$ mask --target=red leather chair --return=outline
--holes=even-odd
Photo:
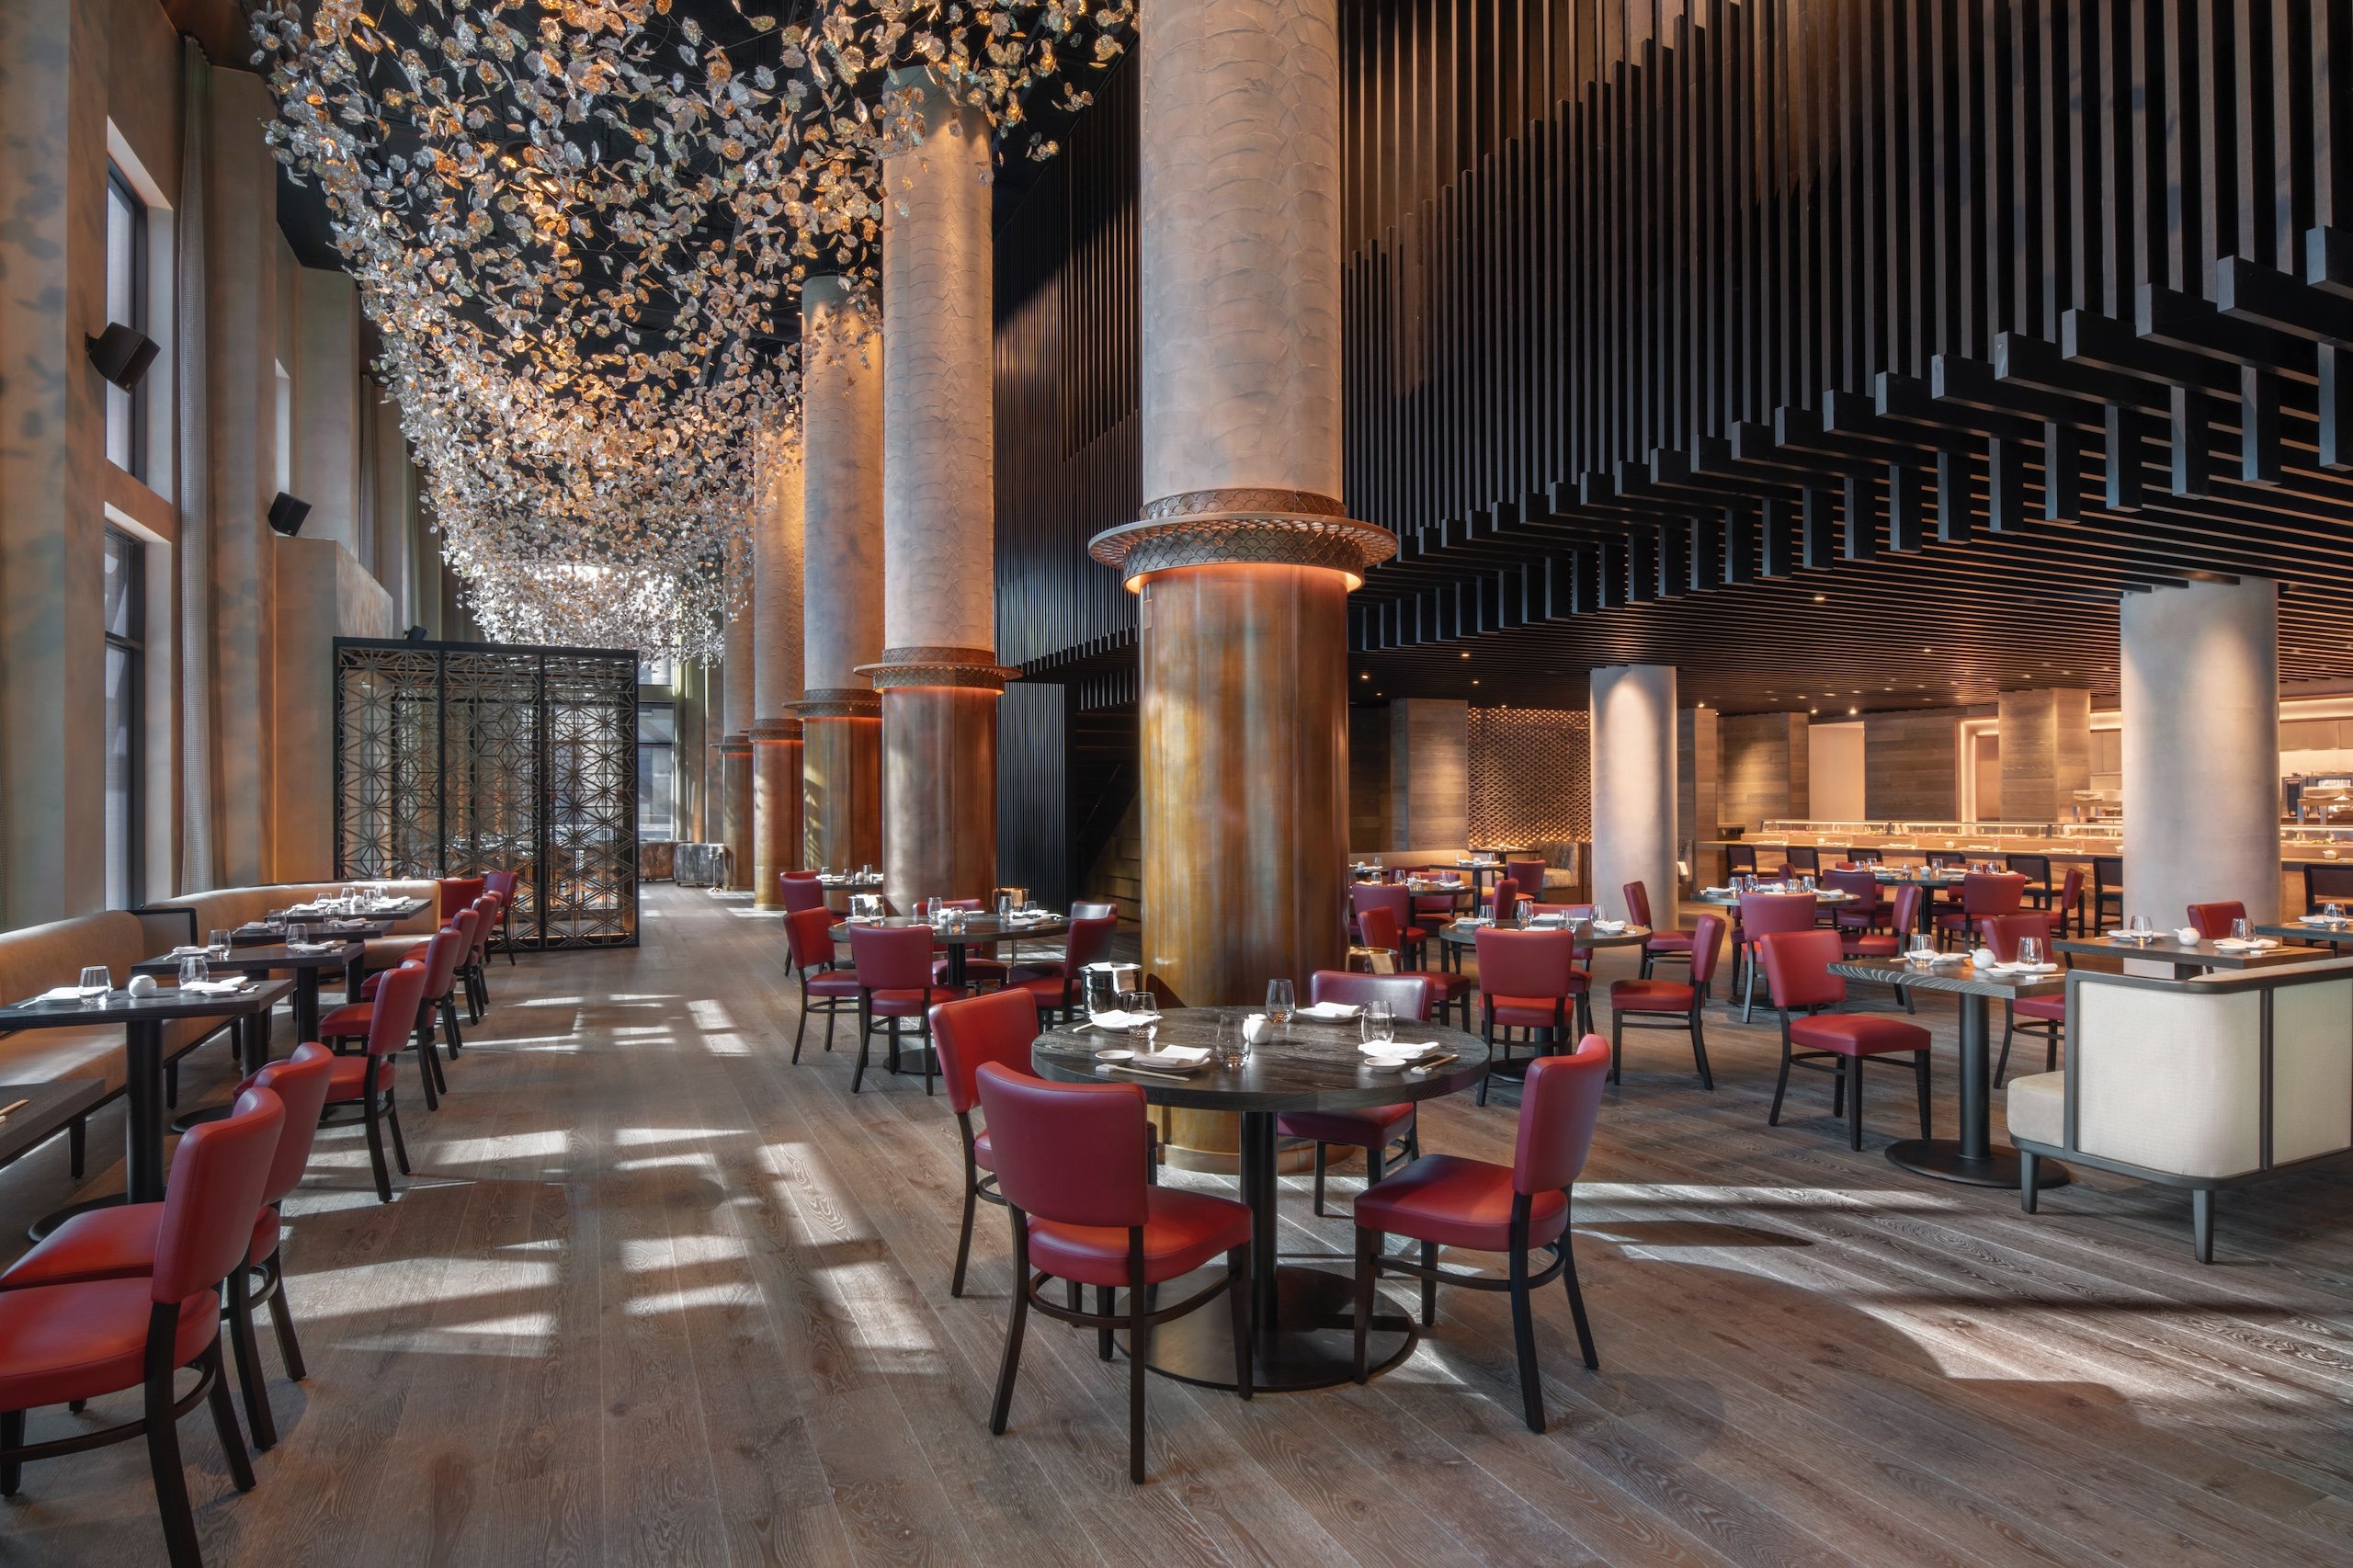
[[[1574,936],[1567,930],[1514,930],[1488,926],[1475,935],[1484,1037],[1491,1051],[1487,1075],[1482,1080],[1477,1102],[1483,1106],[1495,1065],[1511,1060],[1508,1030],[1515,1028],[1529,1030],[1533,1050],[1534,1030],[1551,1030],[1557,1043],[1573,1025],[1581,1035],[1590,1033],[1590,972],[1575,967]],[[1506,1031],[1499,1043],[1497,1028]]]
[[[1623,884],[1622,892],[1629,917],[1635,924],[1652,929],[1653,935],[1645,940],[1641,950],[1640,977],[1645,980],[1652,978],[1654,964],[1661,961],[1690,963],[1695,935],[1689,928],[1659,929],[1654,920],[1645,882],[1638,881]]]
[[[919,1027],[926,1095],[933,1094],[937,1065],[931,1048],[929,1008],[964,994],[933,983],[933,930],[927,926],[888,927],[851,925],[848,929],[854,971],[858,982],[859,1051],[853,1074],[853,1094],[858,1093],[870,1058],[870,1039],[879,1019],[888,1028],[890,1072],[900,1071],[901,1032],[904,1019],[913,1017]]]
[[[806,910],[826,908],[826,892],[816,873],[787,871],[779,875],[779,896],[781,907],[788,915]]]
[[[1411,924],[1431,929],[1449,923],[1454,918],[1458,906],[1458,894],[1451,891],[1412,894]],[[1463,881],[1461,872],[1452,866],[1426,866],[1413,869],[1397,868],[1395,873],[1400,879],[1421,878],[1431,881],[1450,880]]]
[[[1849,959],[1900,957],[1918,926],[1924,892],[1916,883],[1898,886],[1889,905],[1888,931],[1866,930],[1858,931],[1847,928],[1843,912],[1839,928],[1844,937],[1844,956]],[[1916,1011],[1911,989],[1899,981],[1894,987],[1908,1014]]]
[[[470,908],[475,921],[465,953],[460,959],[456,978],[465,990],[469,1023],[479,1023],[491,1006],[486,985],[486,963],[490,936],[501,915],[500,904],[495,895],[486,893]]]
[[[1819,904],[1813,894],[1803,892],[1776,893],[1741,893],[1734,962],[1744,967],[1741,1004],[1743,1023],[1750,1021],[1758,973],[1757,958],[1764,937],[1814,928]]]
[[[460,911],[469,907],[483,893],[487,886],[486,875],[462,878],[442,878],[438,880],[438,915],[445,925]]]
[[[1540,858],[1506,860],[1503,874],[1511,880],[1523,893],[1533,900],[1540,901],[1544,898],[1547,863]]]
[[[2022,905],[2027,880],[2021,874],[1969,872],[1962,878],[1960,910],[1937,914],[1934,925],[1943,946],[1949,938],[1966,938],[1984,917],[2016,913]]]
[[[1277,1117],[1278,1136],[1314,1141],[1313,1205],[1315,1215],[1324,1216],[1328,1146],[1335,1144],[1364,1150],[1368,1187],[1382,1179],[1391,1143],[1400,1144],[1405,1161],[1418,1156],[1417,1124],[1413,1103],[1401,1103],[1339,1111],[1292,1112]],[[1427,1021],[1431,999],[1427,976],[1413,973],[1382,975],[1336,971],[1316,971],[1311,976],[1310,1005],[1330,1002],[1361,1006],[1374,1000],[1386,1002],[1400,1023]]]
[[[1852,894],[1856,902],[1832,909],[1831,925],[1843,931],[1867,934],[1876,932],[1890,916],[1890,906],[1873,873],[1865,868],[1833,869],[1821,874],[1821,885],[1825,889]]]
[[[1835,1072],[1833,1116],[1845,1110],[1850,1094],[1849,1148],[1861,1149],[1863,1063],[1909,1052],[1913,1058],[1921,1137],[1930,1137],[1930,1038],[1925,1028],[1883,1017],[1822,1013],[1818,1009],[1845,1002],[1846,982],[1830,972],[1829,965],[1843,957],[1843,940],[1837,932],[1822,928],[1765,935],[1758,943],[1771,998],[1781,1017],[1782,1059],[1768,1125],[1778,1125],[1791,1065]]]
[[[326,1103],[330,1107],[356,1104],[362,1108],[373,1173],[380,1201],[390,1203],[392,1195],[384,1156],[382,1128],[388,1125],[401,1174],[412,1174],[397,1117],[392,1059],[414,1038],[421,1034],[420,1051],[430,1057],[429,1024],[424,1022],[429,968],[412,961],[381,973],[361,1054],[335,1056]],[[432,1092],[428,1071],[426,1091],[429,1101]]]
[[[1084,999],[1080,991],[1085,967],[1108,959],[1117,926],[1116,916],[1073,918],[1062,959],[1038,959],[1012,964],[1006,971],[1006,986],[1025,991],[1040,1007],[1058,1015],[1065,1021],[1074,1018]]]
[[[990,1131],[974,1129],[972,1113],[978,1108],[976,1075],[983,1063],[993,1063],[1030,1077],[1031,1051],[1040,1030],[1038,1008],[1029,991],[1015,988],[938,1004],[929,1012],[949,1107],[956,1118],[963,1149],[965,1185],[957,1256],[951,1277],[951,1296],[962,1296],[977,1202],[983,1200],[1002,1206],[1005,1199],[995,1191],[995,1155]]]
[[[1367,910],[1386,910],[1393,924],[1395,941],[1392,943],[1404,955],[1407,966],[1417,971],[1427,967],[1427,945],[1431,929],[1415,922],[1412,897],[1403,886],[1389,883],[1363,882],[1352,884],[1349,895],[1360,938],[1364,937],[1363,921]],[[1374,946],[1367,937],[1365,946]]]
[[[2003,1081],[2015,1034],[2021,1033],[2042,1038],[2046,1045],[2046,1071],[2055,1071],[2065,1018],[2065,998],[2061,996],[2005,999],[2005,1034],[1992,1081],[1997,1088]],[[2052,934],[2057,910],[2026,910],[2010,915],[1990,916],[1980,923],[1981,940],[2004,962],[2015,960],[2020,937],[2046,938]]]
[[[1460,1006],[1462,1027],[1467,1030],[1471,1024],[1470,998],[1473,988],[1469,977],[1451,970],[1415,970],[1405,967],[1402,942],[1395,932],[1393,914],[1387,909],[1367,909],[1359,917],[1361,946],[1394,954],[1393,976],[1411,976],[1422,980],[1427,986],[1428,1015],[1444,1023],[1449,1007]]]
[[[253,1330],[252,1311],[267,1302],[290,1377],[299,1381],[305,1374],[283,1291],[278,1205],[302,1178],[329,1085],[334,1057],[323,1045],[306,1041],[287,1060],[271,1062],[238,1086],[238,1095],[258,1087],[278,1095],[286,1112],[252,1232],[245,1267],[228,1273],[222,1321],[228,1325],[248,1422],[256,1448],[266,1451],[278,1441]],[[151,1202],[112,1206],[74,1215],[0,1276],[0,1290],[146,1277],[153,1274],[165,1204]],[[251,1277],[255,1269],[263,1276],[257,1291]]]
[[[798,1063],[812,1012],[822,1012],[825,1018],[824,1051],[832,1051],[836,1016],[845,1009],[856,1009],[861,988],[854,971],[835,966],[835,916],[821,901],[817,905],[789,912],[785,917],[790,962],[801,984],[801,1009],[791,1062]]]
[[[249,1492],[256,1482],[224,1378],[220,1345],[220,1286],[244,1265],[286,1112],[278,1096],[265,1088],[242,1093],[228,1119],[194,1125],[178,1144],[155,1230],[153,1269],[143,1276],[38,1286],[0,1292],[0,1494],[19,1494],[23,1464],[144,1436],[170,1562],[176,1568],[199,1568],[202,1562],[178,1445],[177,1421],[199,1403],[208,1403],[236,1489]],[[144,1390],[142,1417],[99,1432],[79,1432],[43,1443],[25,1443],[25,1413],[42,1406],[87,1401],[132,1388]],[[183,1366],[199,1371],[197,1385],[185,1396],[176,1396],[175,1372]]]
[[[1704,1047],[1702,1015],[1705,989],[1716,965],[1725,924],[1722,917],[1707,914],[1696,922],[1694,947],[1689,951],[1691,972],[1688,983],[1647,978],[1613,981],[1608,996],[1613,1017],[1609,1082],[1620,1083],[1623,1034],[1628,1028],[1685,1031],[1688,1033],[1702,1088],[1713,1090],[1712,1079]]]
[[[2050,924],[2050,935],[2055,939],[2080,933],[2086,927],[2082,905],[2085,873],[2080,866],[2070,866],[2063,875],[2060,892],[2048,909],[2044,911]]]
[[[1380,1273],[1419,1277],[1424,1331],[1435,1325],[1438,1283],[1510,1291],[1524,1417],[1531,1432],[1547,1428],[1532,1325],[1532,1292],[1558,1275],[1563,1281],[1586,1367],[1597,1370],[1597,1357],[1577,1279],[1568,1233],[1573,1187],[1585,1164],[1597,1118],[1610,1050],[1598,1036],[1586,1035],[1574,1053],[1541,1058],[1530,1062],[1522,1095],[1513,1164],[1508,1166],[1443,1154],[1425,1157],[1362,1195],[1356,1205],[1355,1377],[1360,1384],[1367,1377],[1366,1342]],[[1438,1270],[1440,1245],[1509,1256],[1507,1279]],[[1389,1234],[1421,1242],[1419,1263],[1382,1255]],[[1531,1274],[1529,1254],[1539,1246],[1551,1248],[1553,1261]]]
[[[1114,1329],[1129,1330],[1130,1479],[1145,1480],[1145,1383],[1153,1327],[1195,1311],[1222,1292],[1230,1296],[1239,1393],[1251,1398],[1250,1297],[1252,1215],[1245,1205],[1212,1195],[1154,1186],[1144,1178],[1149,1144],[1145,1096],[1136,1084],[1053,1085],[987,1062],[976,1070],[976,1090],[991,1135],[998,1188],[1011,1218],[1017,1281],[1001,1372],[988,1425],[995,1435],[1006,1431],[1029,1311],[1097,1330],[1099,1357],[1110,1359]],[[1173,1305],[1154,1307],[1154,1287],[1208,1264],[1223,1253],[1225,1277]],[[1074,1295],[1068,1307],[1046,1300],[1041,1288],[1050,1278],[1068,1281]],[[1097,1311],[1080,1311],[1076,1290],[1096,1286]],[[1114,1312],[1114,1292],[1128,1291],[1127,1312]]]
[[[1515,923],[1521,898],[1518,883],[1509,876],[1496,879],[1490,892],[1486,908],[1487,915],[1497,924],[1508,926]]]
[[[2188,923],[2197,929],[2201,938],[2209,940],[2232,936],[2232,922],[2247,918],[2246,908],[2241,901],[2191,903],[2188,907]]]
[[[497,895],[501,900],[497,931],[499,938],[508,955],[511,968],[516,962],[516,946],[512,938],[511,914],[518,894],[520,873],[503,869],[484,872],[485,891]]]
[[[429,942],[421,960],[406,960],[403,967],[418,966],[423,973],[422,988],[408,1027],[413,1032],[419,1059],[423,1092],[427,1109],[437,1109],[438,1094],[447,1092],[447,1081],[439,1052],[438,1032],[447,1031],[449,1054],[454,1060],[458,1043],[453,977],[469,937],[462,914],[460,922],[441,928]],[[346,1042],[370,1039],[381,994],[393,970],[370,974],[362,988],[362,1000],[335,1009],[319,1020],[321,1040],[339,1051]]]
[[[1118,918],[1118,906],[1116,902],[1096,901],[1078,901],[1072,903],[1071,914],[1073,919]]]

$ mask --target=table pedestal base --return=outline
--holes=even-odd
[[[1311,1391],[1352,1381],[1355,1286],[1348,1274],[1285,1265],[1277,1271],[1278,1315],[1273,1332],[1255,1335],[1253,1374],[1255,1392]],[[1233,1390],[1236,1385],[1230,1306],[1222,1297],[1186,1316],[1154,1328],[1148,1367],[1160,1375],[1199,1386]],[[1403,1360],[1412,1351],[1419,1333],[1412,1321],[1377,1291],[1367,1351],[1368,1373],[1375,1376]],[[1188,1290],[1189,1281],[1161,1286],[1163,1301],[1173,1301]]]
[[[1948,1139],[1911,1139],[1891,1144],[1885,1152],[1891,1163],[1915,1173],[1967,1185],[2016,1189],[2020,1184],[2021,1160],[2018,1151],[2006,1144],[1991,1144],[1983,1157],[1965,1154],[1959,1141]],[[2046,1158],[2039,1162],[2036,1183],[2038,1189],[2065,1185],[2072,1175],[2059,1163]]]

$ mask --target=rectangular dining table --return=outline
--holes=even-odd
[[[92,1108],[105,1095],[104,1084],[95,1079],[63,1079],[22,1085],[0,1084],[0,1166],[7,1164],[50,1138]]]
[[[2184,944],[2166,932],[2145,943],[2129,943],[2104,937],[2061,938],[2052,943],[2053,952],[2075,955],[2100,955],[2122,960],[2170,963],[2174,979],[2188,979],[2211,970],[2246,970],[2334,958],[2333,950],[2310,947],[2285,946],[2256,950],[2218,948],[2211,939]]]
[[[317,1040],[320,1017],[320,978],[324,970],[343,971],[347,1002],[358,998],[362,979],[360,966],[365,946],[359,940],[345,938],[296,949],[281,944],[233,948],[224,955],[206,954],[209,969],[266,977],[274,971],[290,971],[294,980],[292,1012],[297,1041]],[[239,1059],[244,1073],[256,1072],[268,1060],[268,1041],[264,1031],[248,1031],[260,1040],[248,1039]],[[177,975],[180,955],[161,955],[132,966],[132,972],[168,978]]]

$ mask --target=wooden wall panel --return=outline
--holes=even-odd
[[[1722,885],[1722,851],[1702,847],[1717,835],[1722,820],[1721,803],[1722,768],[1720,715],[1713,709],[1693,708],[1678,711],[1677,817],[1678,852],[1691,868],[1689,886]]]
[[[1722,717],[1718,726],[1721,751],[1720,822],[1755,831],[1772,819],[1802,819],[1810,815],[1808,721],[1804,714],[1768,713]]]
[[[1403,846],[1392,835],[1390,809],[1390,720],[1386,705],[1353,704],[1349,711],[1350,849],[1374,853]]]
[[[1469,710],[1466,702],[1420,699],[1389,703],[1389,830],[1398,848],[1467,846],[1470,839]]]
[[[2006,820],[2057,823],[2067,819],[2075,791],[2089,788],[2092,760],[2089,726],[2090,693],[2083,689],[2045,687],[2000,693],[1997,704],[2000,761],[1999,815]],[[1980,816],[1988,814],[1981,795]]]
[[[1958,816],[1961,710],[1948,709],[1866,715],[1866,812],[1871,819],[1952,819]]]

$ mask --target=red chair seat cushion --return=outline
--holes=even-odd
[[[74,1216],[0,1275],[0,1290],[114,1278],[144,1278],[153,1272],[156,1236],[164,1207],[160,1201],[93,1210]]]
[[[1509,1222],[1515,1196],[1510,1167],[1449,1155],[1429,1155],[1370,1187],[1358,1198],[1353,1217],[1358,1228],[1489,1252],[1505,1251],[1509,1244]],[[1567,1225],[1567,1201],[1561,1190],[1548,1190],[1532,1196],[1529,1241],[1533,1245],[1558,1239]]]
[[[1427,983],[1430,1003],[1434,1008],[1439,1002],[1449,1002],[1462,995],[1473,988],[1473,982],[1471,976],[1440,971],[1415,971],[1403,972],[1420,977]]]
[[[1791,1019],[1790,1039],[1797,1047],[1851,1056],[1862,1056],[1927,1049],[1931,1040],[1926,1028],[1886,1017],[1827,1014]]]
[[[1644,950],[1654,953],[1688,953],[1694,949],[1695,933],[1681,931],[1654,933],[1643,944]]]
[[[2012,1011],[2018,1017],[2062,1023],[2065,1022],[2065,1000],[2063,995],[2021,999],[2012,1003]]]
[[[141,1387],[152,1296],[149,1278],[143,1277],[34,1287],[0,1292],[0,1408],[22,1411]],[[182,1301],[174,1352],[175,1365],[184,1365],[203,1352],[218,1334],[219,1308],[217,1294],[208,1290]]]
[[[357,1102],[365,1096],[369,1064],[377,1059],[362,1054],[336,1056],[331,1068],[327,1104],[342,1104]],[[384,1070],[386,1084],[391,1081],[391,1073],[388,1065]]]
[[[1897,958],[1902,953],[1904,938],[1893,934],[1865,933],[1847,936],[1845,941],[1845,953],[1851,958],[1878,957]]]
[[[842,971],[825,971],[808,976],[806,982],[807,994],[816,998],[838,998],[856,999],[862,988],[855,974]]]
[[[1312,1139],[1317,1142],[1341,1144],[1369,1149],[1381,1147],[1397,1138],[1413,1120],[1415,1107],[1409,1102],[1340,1111],[1291,1113],[1277,1117],[1276,1131],[1279,1136]]]
[[[1026,990],[1033,996],[1041,1007],[1060,1007],[1064,1005],[1066,982],[1060,976],[1024,979],[1017,971],[1006,983],[1006,988]]]
[[[968,983],[980,981],[1003,982],[1007,975],[1007,967],[999,960],[972,957],[966,960],[966,976]],[[941,959],[934,961],[933,979],[935,984],[945,983],[950,972],[950,960]]]
[[[1252,1213],[1244,1204],[1211,1195],[1154,1186],[1147,1190],[1148,1221],[1142,1228],[1144,1278],[1147,1284],[1176,1278],[1248,1242],[1252,1233]],[[1029,1223],[1029,1256],[1032,1266],[1057,1278],[1086,1284],[1122,1286],[1129,1283],[1129,1233],[1123,1228],[1081,1226],[1033,1219]]]
[[[1028,960],[1010,966],[1008,972],[1009,983],[1017,984],[1040,980],[1063,980],[1066,971],[1063,960]]]
[[[1574,1023],[1575,1007],[1568,1000],[1556,1005],[1554,999],[1482,994],[1486,1012],[1497,1026],[1532,1028],[1568,1027]],[[1573,971],[1571,998],[1586,991],[1590,977],[1583,971]]]
[[[1697,990],[1691,983],[1659,980],[1627,979],[1613,982],[1609,994],[1610,1007],[1616,1012],[1686,1014],[1697,1004]]]
[[[870,994],[869,1011],[872,1017],[920,1017],[934,1004],[958,999],[963,994],[957,989],[935,985],[925,990],[913,989],[877,991]]]
[[[319,1033],[323,1039],[351,1038],[364,1038],[369,1031],[373,1016],[372,1002],[351,1003],[338,1007],[324,1015],[319,1021]]]

